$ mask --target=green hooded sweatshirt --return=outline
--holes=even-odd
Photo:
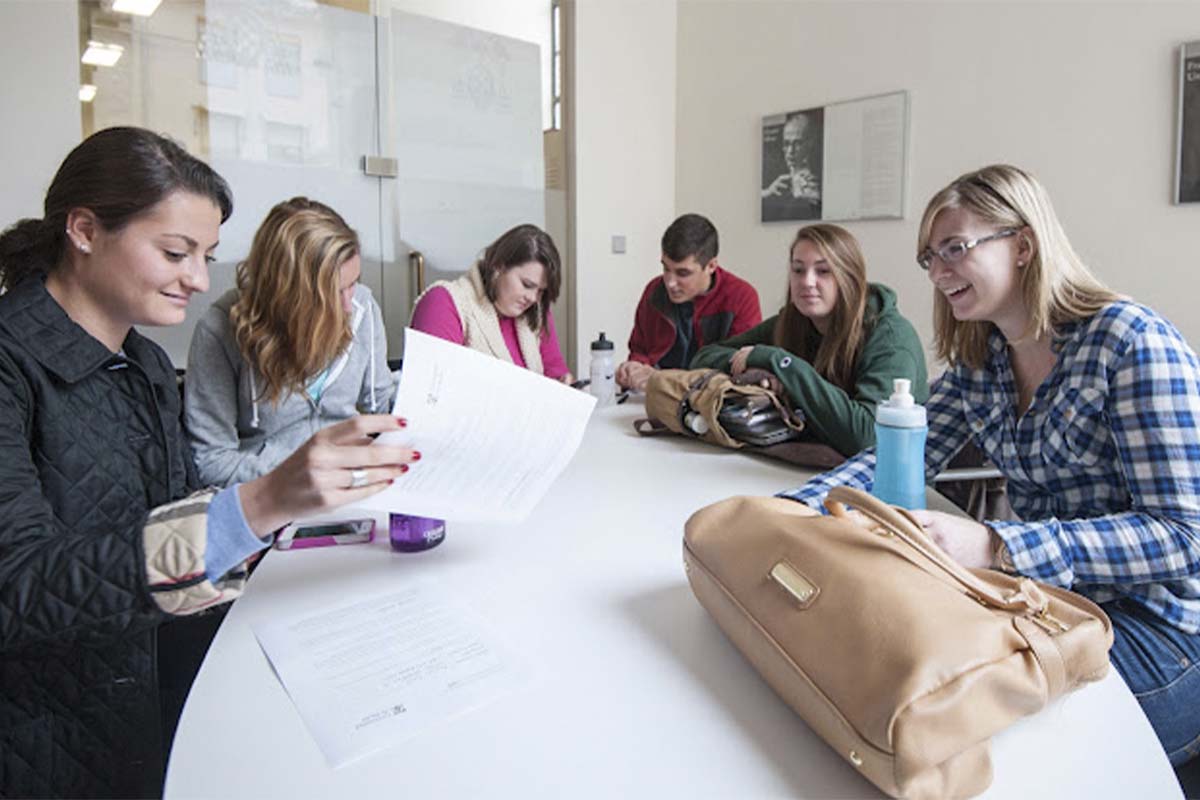
[[[692,359],[691,368],[714,368],[728,372],[732,355],[743,346],[754,345],[747,366],[771,371],[780,379],[794,406],[806,413],[806,430],[818,441],[828,444],[847,457],[875,444],[874,420],[876,405],[891,396],[893,379],[906,378],[912,381],[912,393],[919,404],[928,398],[928,382],[923,349],[915,329],[898,311],[895,292],[884,285],[872,283],[869,287],[865,316],[865,341],[856,367],[853,391],[848,392],[819,375],[811,364],[782,348],[771,344],[778,314],[742,334],[705,347]]]

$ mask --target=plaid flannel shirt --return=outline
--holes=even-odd
[[[1059,329],[1057,362],[1020,419],[1016,417],[1017,393],[1005,340],[997,330],[991,335],[989,361],[983,370],[954,366],[935,381],[927,407],[929,429],[926,450],[926,478],[933,479],[970,437],[1006,477],[1009,500],[1022,522],[990,521],[986,524],[1005,542],[1018,573],[1081,592],[1099,603],[1125,596],[1184,632],[1200,633],[1200,362],[1174,326],[1146,307],[1120,300],[1105,307],[1092,317]],[[871,448],[797,489],[779,494],[817,507],[835,484],[871,489],[876,455]]]

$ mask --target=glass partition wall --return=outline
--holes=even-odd
[[[246,255],[255,229],[274,202],[304,194],[334,207],[360,233],[364,278],[383,308],[391,356],[398,359],[413,300],[425,284],[466,270],[483,247],[512,225],[527,222],[545,226],[546,212],[538,45],[431,19],[387,11],[373,14],[360,0],[80,0],[81,107],[84,136],[111,125],[139,125],[169,135],[218,169],[234,191],[234,214],[223,227],[207,298],[193,303],[184,326],[143,331],[161,343],[179,368],[184,366],[192,329],[207,305],[235,285],[235,265]],[[559,305],[559,329],[571,329]]]

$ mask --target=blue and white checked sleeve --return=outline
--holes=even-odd
[[[798,488],[779,492],[776,496],[804,503],[824,513],[823,501],[830,490],[836,486],[844,485],[869,491],[873,483],[873,476],[876,460],[874,448],[868,448],[844,462],[836,468],[816,476]]]
[[[1176,330],[1163,320],[1155,320],[1133,336],[1127,349],[1111,364],[1105,411],[1131,501],[1130,511],[1067,521],[1052,518],[1029,522],[989,522],[989,526],[1005,540],[1017,571],[1056,585],[1154,583],[1195,576],[1200,570],[1200,363]]]
[[[934,382],[926,407],[929,428],[925,453],[927,482],[940,473],[963,446],[969,435],[969,429],[963,413],[959,378],[955,370],[948,370]],[[778,493],[779,497],[796,500],[823,511],[823,500],[833,487],[841,485],[871,491],[876,460],[875,448],[867,448],[837,467],[813,478],[799,488]]]

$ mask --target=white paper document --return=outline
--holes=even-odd
[[[415,447],[423,456],[388,489],[354,505],[359,508],[398,512],[457,521],[521,522],[529,515],[577,451],[596,400],[593,396],[504,361],[420,332],[407,328],[403,367],[393,413],[408,419],[405,431],[382,434],[378,441]]]
[[[451,718],[519,689],[529,682],[530,672],[477,615],[457,603],[431,581],[419,581],[405,588],[326,610],[255,625],[254,632],[288,694],[331,767],[338,767],[376,750],[409,739],[437,721]]]

